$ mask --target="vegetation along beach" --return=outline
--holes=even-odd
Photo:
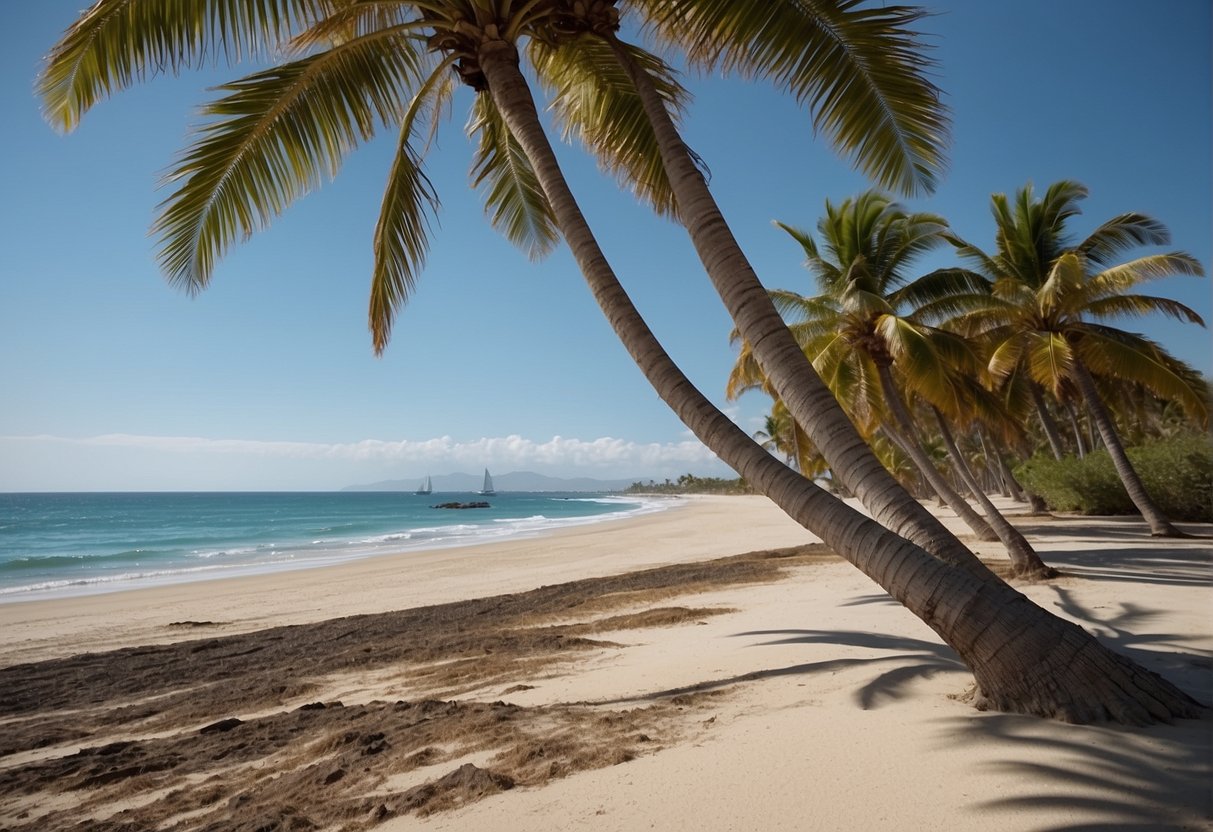
[[[1193,0],[1148,10],[1132,2],[899,5],[789,0],[99,0],[85,11],[58,0],[6,10],[5,96],[13,96],[9,263],[3,327],[10,357],[0,377],[13,402],[0,417],[0,824],[13,830],[709,829],[1213,830],[1213,456],[1208,349],[1213,9]],[[150,212],[150,243],[132,243]]]

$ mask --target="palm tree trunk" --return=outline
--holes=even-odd
[[[1110,415],[1099,396],[1094,380],[1082,361],[1075,355],[1073,374],[1088,410],[1089,416],[1095,425],[1111,458],[1118,475],[1130,498],[1148,524],[1152,535],[1158,537],[1182,537],[1187,536],[1174,526],[1152,500],[1127,456]]]
[[[961,452],[949,427],[942,420],[942,416],[936,408],[932,408],[942,432],[941,436],[945,439],[945,448],[948,452],[958,476],[967,491],[975,498],[980,494],[986,493],[987,489],[980,483],[968,461]]]
[[[952,486],[933,464],[922,445],[912,419],[904,404],[893,380],[888,364],[878,363],[877,367],[883,394],[894,419],[891,432],[899,435],[901,445],[934,491],[982,541],[999,540],[998,534]]]
[[[907,490],[918,500],[934,500],[937,507],[942,508],[948,507],[948,502],[933,486],[934,480],[928,478],[914,459],[915,455],[926,458],[926,451],[920,447],[910,448],[911,441],[896,429],[896,424],[883,424],[879,426],[880,432],[913,463],[918,476],[911,485],[906,485]],[[900,481],[905,482],[909,479],[903,476]]]
[[[1029,381],[1028,385],[1044,432],[1056,460],[1060,460],[1065,456],[1064,447],[1056,423],[1049,412],[1041,390],[1035,382]]]
[[[981,488],[962,458],[953,436],[941,412],[932,406],[946,448],[955,461],[957,469],[983,510],[986,517],[1006,549],[1012,564],[1012,574],[1016,577],[1036,580],[1056,577],[1058,573],[1043,562],[1027,540],[1001,513]]]
[[[675,195],[679,218],[690,234],[694,246],[720,298],[779,396],[841,481],[882,524],[948,562],[962,562],[973,554],[897,482],[877,459],[799,347],[732,234],[651,80],[613,34],[603,35],[634,84],[658,141],[663,165]]]
[[[1078,459],[1083,459],[1086,455],[1086,450],[1082,434],[1075,407],[1071,402],[1067,401],[1065,406],[1075,439]]]
[[[988,462],[992,459],[996,470],[1004,488],[1010,492],[1010,496],[1019,502],[1028,502],[1027,498],[1018,482],[1009,469],[1001,453],[996,451],[991,453],[985,435],[985,431],[979,428],[977,434],[984,454]]]
[[[569,190],[540,123],[514,48],[503,41],[486,41],[480,48],[481,68],[500,112],[530,159],[560,227],[594,295],[617,334],[657,392],[699,438],[744,479],[872,579],[938,633],[973,671],[976,681],[975,706],[1084,722],[1110,719],[1137,724],[1201,714],[1202,706],[1170,683],[1103,646],[1078,626],[1053,616],[1004,583],[942,561],[831,496],[774,458],[701,395],[670,359],[633,306],[609,266]]]

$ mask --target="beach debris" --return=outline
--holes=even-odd
[[[514,788],[516,782],[510,776],[490,770],[481,768],[471,763],[466,763],[437,780],[414,787],[403,794],[401,808],[405,811],[412,811],[421,816],[477,800],[487,796]]]
[[[200,729],[199,734],[207,734],[219,732],[227,732],[244,723],[240,718],[231,717],[210,724]]]
[[[531,788],[573,773],[611,766],[667,748],[685,730],[703,731],[701,703],[716,692],[697,692],[625,710],[579,702],[523,706],[475,699],[509,687],[517,690],[585,651],[623,646],[585,636],[597,632],[692,624],[726,609],[671,606],[668,599],[713,588],[780,579],[785,568],[835,559],[824,549],[808,547],[787,556],[768,552],[581,580],[510,594],[174,643],[134,647],[0,668],[0,758],[36,750],[38,755],[0,767],[0,826],[19,832],[77,832],[83,819],[91,832],[129,832],[133,829],[340,829],[367,830],[387,815],[426,814],[468,803],[514,786]],[[391,669],[381,693],[392,698],[346,705],[325,695],[348,673],[373,675]],[[396,699],[405,689],[417,699]]]

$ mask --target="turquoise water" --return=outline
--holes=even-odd
[[[0,494],[0,602],[111,591],[136,587],[329,564],[375,555],[531,536],[562,527],[610,520],[663,509],[669,503],[659,499],[574,493],[503,493],[487,498],[471,494],[437,493],[426,496],[385,492],[341,492],[335,493],[157,493]],[[437,502],[489,500],[489,509],[441,510],[430,507]]]

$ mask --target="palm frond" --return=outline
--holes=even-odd
[[[597,157],[601,166],[661,215],[673,216],[676,212],[674,197],[662,162],[655,133],[644,111],[638,92],[606,41],[586,33],[556,48],[538,39],[530,40],[527,51],[541,83],[552,92],[551,108],[562,128],[564,138],[581,140]],[[630,54],[637,67],[649,77],[676,123],[690,96],[678,80],[676,71],[658,57],[638,47],[621,44]]]
[[[899,212],[882,225],[883,238],[878,249],[881,253],[879,260],[879,269],[883,273],[886,286],[904,284],[907,280],[902,273],[903,268],[909,267],[918,257],[943,245],[947,241],[943,234],[947,228],[947,221],[941,216],[922,212],[907,214]]]
[[[1064,240],[1063,233],[1065,223],[1068,219],[1081,213],[1078,203],[1089,195],[1088,189],[1079,182],[1072,180],[1061,180],[1050,185],[1040,202],[1032,205],[1032,190],[1030,186],[1022,190],[1020,202],[1029,208],[1023,216],[1028,217],[1039,216],[1039,222],[1032,223],[1038,236],[1054,239],[1060,242]]]
[[[215,262],[233,241],[259,230],[300,196],[337,173],[345,153],[373,135],[377,122],[396,123],[426,56],[415,53],[412,42],[390,31],[344,43],[330,50],[257,73],[219,88],[230,93],[204,108],[203,114],[216,117],[199,128],[200,138],[187,150],[166,181],[182,181],[181,187],[161,204],[152,230],[160,240],[159,259],[169,281],[194,291],[207,286]]]
[[[818,321],[795,323],[788,325],[789,331],[796,342],[807,356],[814,356],[840,335],[838,318],[826,318]]]
[[[1143,295],[1114,295],[1095,300],[1087,304],[1084,309],[1084,314],[1097,318],[1128,317],[1139,317],[1157,313],[1185,322],[1204,326],[1205,322],[1199,314],[1183,303],[1167,298]]]
[[[1076,247],[1077,251],[1093,263],[1105,265],[1124,252],[1140,246],[1158,246],[1169,245],[1170,233],[1160,221],[1140,213],[1125,213],[1103,223]]]
[[[474,188],[485,188],[485,208],[492,226],[518,247],[522,248],[531,260],[540,260],[552,251],[559,239],[554,213],[527,155],[509,129],[490,95],[478,94],[474,103],[469,132],[478,136],[479,140],[473,163],[472,176]]]
[[[293,38],[288,46],[293,53],[300,54],[314,48],[326,48],[388,28],[433,29],[433,22],[418,15],[418,10],[414,3],[389,0],[325,0],[331,11]]]
[[[1046,332],[1027,332],[1027,353],[1026,358],[1030,377],[1056,396],[1060,396],[1063,388],[1068,380],[1072,378],[1074,356],[1072,348],[1065,338],[1056,333]]]
[[[822,344],[813,352],[808,354],[816,371],[863,434],[869,434],[883,418],[884,405],[875,365],[862,353],[853,349],[847,339],[835,333],[832,337],[822,339]]]
[[[828,291],[842,280],[842,271],[838,264],[823,257],[811,232],[776,220],[772,224],[788,233],[802,248],[805,255],[804,265],[813,276],[820,290],[824,292]]]
[[[845,314],[861,318],[867,318],[876,314],[890,314],[894,312],[893,307],[885,297],[878,293],[858,288],[853,288],[840,296],[840,307]]]
[[[977,246],[965,240],[950,230],[946,230],[941,235],[955,250],[958,257],[964,262],[969,264],[972,270],[981,275],[988,281],[992,282],[999,276],[1000,270],[996,261]]]
[[[932,309],[934,315],[952,316],[970,308],[970,299],[982,301],[989,296],[991,286],[981,275],[965,269],[955,268],[944,268],[935,270],[914,280],[898,289],[889,298],[895,308],[922,317],[925,309]],[[943,320],[940,316],[934,320]]]
[[[1167,354],[1158,344],[1143,336],[1116,329],[1089,325],[1084,328],[1077,347],[1080,356],[1088,368],[1098,376],[1130,381],[1141,385],[1163,399],[1178,402],[1183,409],[1204,427],[1208,421],[1208,403],[1199,377],[1189,366]]]
[[[774,397],[774,391],[770,389],[766,376],[758,363],[748,342],[743,341],[739,354],[727,379],[725,391],[726,399],[732,402],[746,392],[757,389],[767,392]]]
[[[1045,281],[1036,292],[1038,311],[1044,316],[1053,310],[1062,311],[1078,311],[1081,305],[1081,299],[1078,294],[1082,292],[1085,275],[1081,258],[1075,252],[1067,252],[1054,262]]]
[[[64,34],[51,51],[36,86],[42,100],[44,117],[57,129],[68,133],[76,127],[84,113],[100,100],[134,83],[164,72],[176,72],[222,58],[231,63],[270,51],[331,10],[332,0],[175,0],[171,2],[147,2],[143,0],[98,0]]]
[[[816,242],[813,237],[811,232],[801,228],[787,224],[777,220],[772,220],[773,224],[787,233],[804,248],[806,257],[815,257],[818,255]]]
[[[920,326],[906,319],[891,315],[884,315],[876,322],[875,330],[894,359],[894,364],[906,388],[947,409],[953,409],[955,393],[952,380],[953,373],[975,372],[975,358],[970,347],[959,337]]]
[[[999,340],[988,361],[988,370],[994,379],[999,380],[1009,377],[1020,367],[1021,361],[1029,345],[1030,333],[1016,331],[1008,334],[1008,337]]]
[[[734,0],[633,0],[662,39],[683,49],[692,63],[710,70],[737,71],[744,76],[765,78],[790,91],[812,114],[814,126],[876,182],[907,194],[932,191],[945,165],[944,151],[951,126],[939,91],[927,76],[932,66],[919,35],[912,28],[925,14],[915,7],[857,8],[856,0],[825,4],[788,0],[766,0],[760,3],[739,3]]]
[[[388,342],[396,316],[411,297],[417,278],[423,269],[429,245],[430,218],[437,216],[440,206],[437,194],[423,170],[421,153],[416,152],[413,139],[422,121],[429,119],[432,132],[442,114],[442,91],[449,88],[449,60],[437,65],[414,96],[402,120],[396,153],[388,178],[373,241],[374,263],[372,274],[368,319],[375,354],[382,354]]]
[[[791,291],[775,289],[768,292],[774,305],[788,323],[796,323],[805,321],[836,318],[840,313],[836,302],[827,297],[806,297]]]
[[[1085,298],[1090,301],[1122,293],[1144,282],[1175,276],[1187,276],[1204,277],[1204,270],[1198,260],[1183,252],[1172,252],[1141,257],[1106,269],[1088,279],[1085,289]]]

